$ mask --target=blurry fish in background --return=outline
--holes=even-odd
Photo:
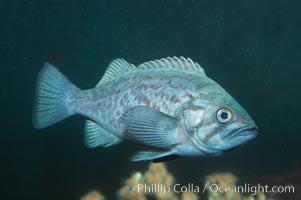
[[[169,57],[163,59],[146,62],[136,66],[122,59],[116,59],[111,62],[102,78],[95,88],[85,90],[81,90],[75,86],[51,64],[45,63],[38,76],[36,91],[36,98],[33,113],[33,126],[39,129],[47,127],[75,114],[79,114],[89,118],[85,125],[85,143],[88,148],[101,147],[107,147],[118,144],[124,139],[147,147],[148,151],[140,151],[132,156],[130,160],[137,161],[149,160],[160,161],[179,156],[198,156],[219,155],[226,151],[239,147],[257,136],[258,130],[255,123],[244,109],[219,85],[214,81],[207,77],[202,67],[197,63],[188,58]]]

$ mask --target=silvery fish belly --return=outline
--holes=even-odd
[[[88,118],[85,124],[85,143],[88,148],[101,147],[107,147],[117,144],[123,140],[127,140],[144,146],[149,150],[136,152],[130,159],[134,161],[150,160],[161,161],[179,156],[197,156],[218,155],[238,147],[257,137],[257,126],[245,110],[219,85],[207,76],[199,64],[188,58],[167,57],[162,59],[146,62],[136,66],[122,59],[115,59],[109,65],[104,75],[95,88],[87,90],[81,90],[76,87],[53,66],[46,62],[38,76],[33,116],[33,123],[36,128],[44,128],[75,114],[79,114]]]

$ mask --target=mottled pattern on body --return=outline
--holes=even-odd
[[[97,87],[90,90],[80,92],[73,97],[77,99],[74,103],[74,108],[78,112],[82,113],[88,117],[93,119],[111,132],[120,135],[122,134],[124,127],[119,121],[120,116],[127,110],[132,107],[139,105],[142,105],[154,108],[170,115],[174,116],[176,110],[185,102],[198,96],[203,85],[204,86],[210,84],[210,81],[205,79],[200,79],[199,76],[184,72],[179,70],[157,69],[146,69],[127,73],[109,82],[101,87]]]

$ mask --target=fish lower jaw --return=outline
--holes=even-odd
[[[247,126],[243,127],[237,130],[230,132],[229,133],[225,135],[226,134],[220,134],[221,138],[221,140],[225,142],[229,141],[234,140],[237,138],[242,137],[247,137],[251,136],[252,137],[256,137],[258,133],[256,132],[258,131],[257,127],[252,127]]]

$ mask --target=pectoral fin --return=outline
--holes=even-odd
[[[164,161],[163,157],[168,157],[173,155],[173,152],[171,151],[163,151],[159,152],[155,151],[139,151],[130,157],[131,162],[132,161],[146,161],[153,160],[155,161],[160,159],[160,161]]]
[[[126,111],[121,118],[121,122],[124,123],[128,131],[129,137],[133,141],[146,146],[150,147],[167,149],[178,144],[178,141],[176,129],[179,121],[177,118],[171,116],[152,108],[144,106],[136,106]]]

